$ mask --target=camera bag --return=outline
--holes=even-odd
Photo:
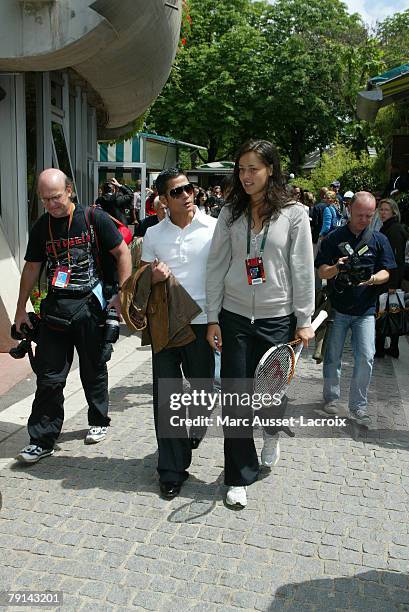
[[[83,296],[63,297],[53,292],[49,292],[46,298],[41,302],[40,311],[41,318],[48,326],[61,331],[68,331],[72,324],[82,319],[86,313],[85,308],[90,299],[90,295]]]

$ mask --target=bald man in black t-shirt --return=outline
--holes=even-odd
[[[36,222],[30,234],[20,286],[15,319],[17,332],[23,323],[31,327],[26,308],[27,301],[45,263],[48,285],[47,296],[42,303],[35,362],[37,378],[37,388],[28,425],[30,444],[19,453],[17,460],[26,463],[33,463],[54,453],[54,444],[61,431],[64,417],[64,398],[63,391],[73,358],[74,346],[79,354],[80,375],[88,405],[89,430],[85,439],[86,443],[97,443],[105,438],[110,420],[108,416],[108,382],[106,362],[107,352],[104,348],[104,330],[107,304],[104,297],[99,259],[110,253],[116,263],[119,287],[131,275],[131,263],[129,251],[114,223],[102,210],[96,209],[91,213],[72,201],[72,186],[67,177],[59,169],[47,169],[40,174],[38,181],[38,195],[46,211]],[[120,316],[120,298],[115,294],[108,306]]]

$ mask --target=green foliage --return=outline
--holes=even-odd
[[[184,149],[180,149],[179,152],[178,166],[184,170],[189,169],[192,167],[191,158],[190,152],[188,150]]]
[[[40,308],[41,302],[47,295],[47,290],[43,290],[39,291],[36,289],[37,290],[33,290],[30,296],[30,300],[35,313],[38,314],[40,313]]]
[[[309,177],[297,177],[297,178],[293,180],[290,184],[299,186],[301,189],[305,190],[310,191],[316,195],[316,189],[313,180]]]
[[[291,170],[298,174],[305,155],[317,148],[323,148],[335,140],[338,134],[342,134],[345,123],[350,123],[355,115],[356,94],[379,64],[379,53],[357,15],[349,15],[344,3],[334,0],[278,0],[265,12],[265,21],[262,30],[268,43],[266,59],[269,69],[265,94],[260,98],[255,114],[260,126],[264,126],[290,158]],[[356,132],[347,136],[352,145],[355,141]],[[359,143],[357,150],[363,148],[365,143]]]
[[[278,0],[274,2],[245,0],[186,0],[181,37],[182,42],[168,82],[146,118],[146,130],[207,146],[208,161],[231,158],[240,143],[251,137],[267,138],[276,142],[288,160],[288,170],[299,174],[305,155],[317,149],[324,149],[337,140],[356,153],[355,160],[359,165],[359,155],[369,146],[376,146],[381,158],[388,146],[381,130],[359,120],[356,115],[356,97],[359,90],[365,88],[368,79],[388,68],[391,62],[401,63],[409,58],[409,10],[379,23],[374,33],[368,30],[357,15],[350,15],[342,0]],[[335,166],[332,173],[340,176],[351,167]]]
[[[402,12],[397,13],[387,18],[382,22],[378,24],[376,35],[383,53],[385,63],[387,69],[409,62],[409,9]]]
[[[294,183],[305,189],[310,190],[318,196],[319,192],[322,187],[330,187],[331,182],[337,179],[341,182],[341,191],[350,190],[354,191],[364,190],[375,191],[379,186],[379,180],[374,170],[375,166],[375,161],[366,154],[357,155],[352,149],[339,143],[331,149],[323,153],[320,164],[314,169],[308,177],[295,178]]]
[[[366,191],[375,192],[380,186],[374,174],[372,164],[367,165],[363,164],[355,167],[343,173],[340,178],[340,182],[343,187],[343,190],[350,190],[354,192],[365,190]]]
[[[209,161],[231,155],[243,136],[243,124],[250,125],[252,113],[248,95],[255,89],[259,75],[257,58],[261,55],[261,36],[248,17],[252,10],[251,0],[233,0],[216,3],[212,0],[191,0],[189,6],[191,21],[191,33],[186,39],[186,44],[179,52],[170,78],[161,95],[152,108],[147,120],[148,129],[154,129],[159,133],[207,146]]]
[[[310,173],[310,182],[312,183],[314,192],[318,192],[323,187],[329,187],[332,181],[339,180],[344,173],[357,167],[360,163],[355,153],[349,148],[342,144],[338,144],[329,150],[323,153],[320,164]]]

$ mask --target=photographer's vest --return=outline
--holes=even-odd
[[[47,233],[46,249],[47,253],[47,265],[46,269],[48,284],[48,290],[55,294],[63,296],[79,297],[89,295],[100,280],[91,239],[91,233],[87,223],[84,210],[80,208],[78,217],[82,217],[81,233],[78,237],[70,234],[74,209],[72,208],[69,216],[67,233],[65,237],[61,236],[56,237],[53,228],[53,217],[46,213]],[[67,285],[63,287],[56,285],[56,279],[60,270],[67,273]]]

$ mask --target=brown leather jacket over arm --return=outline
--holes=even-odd
[[[142,331],[142,345],[152,344],[154,354],[165,348],[171,348],[183,346],[193,341],[196,337],[190,325],[191,321],[200,314],[201,309],[172,274],[165,282],[158,283],[152,286],[151,282],[152,278],[151,265],[144,265],[122,285],[121,298],[122,313],[127,326],[132,331]]]

